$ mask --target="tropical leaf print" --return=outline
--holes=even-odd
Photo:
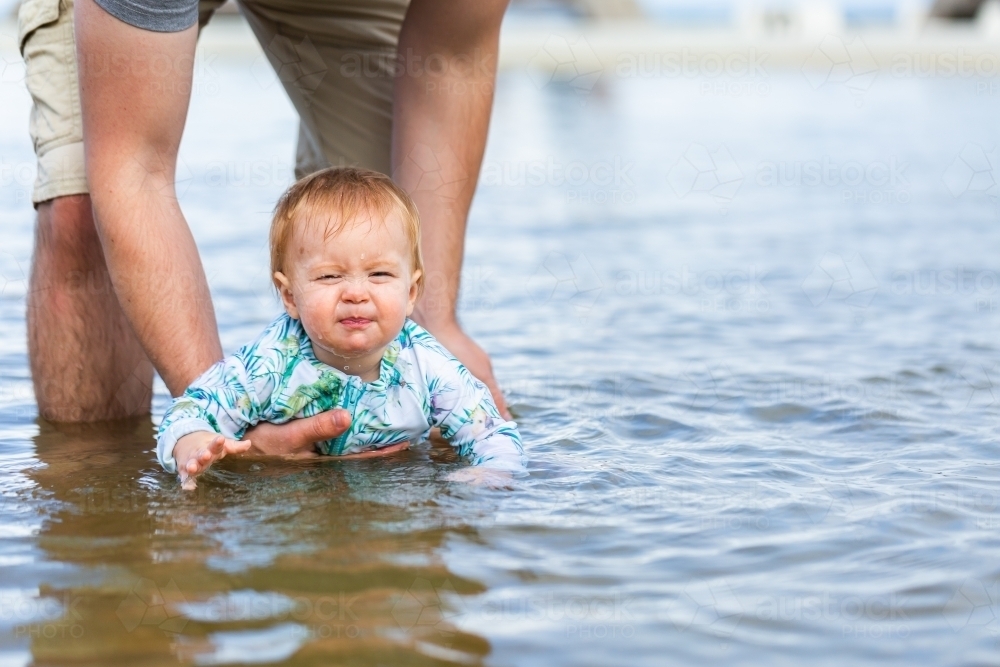
[[[352,426],[340,437],[317,445],[324,454],[341,455],[426,439],[431,426],[440,426],[442,434],[462,454],[475,464],[512,470],[524,469],[523,447],[515,424],[501,418],[487,389],[425,330],[409,320],[384,353],[378,379],[370,384],[324,364],[315,357],[310,339],[299,321],[282,314],[256,340],[212,368],[171,405],[160,426],[159,438],[169,438],[170,426],[184,420],[202,422],[205,430],[242,432],[260,421],[281,423],[340,407],[352,411]],[[174,443],[162,440],[158,449],[171,452]]]

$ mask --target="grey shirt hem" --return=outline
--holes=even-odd
[[[198,0],[94,0],[100,7],[118,19],[135,27],[156,32],[177,32],[187,29],[198,22]]]

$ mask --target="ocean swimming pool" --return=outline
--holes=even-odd
[[[156,466],[150,421],[71,429],[37,422],[24,349],[24,305],[32,229],[26,93],[14,82],[2,83],[0,214],[0,664],[168,664],[548,665],[782,664],[984,664],[996,662],[1000,639],[999,493],[1000,355],[995,336],[1000,320],[997,99],[990,80],[898,76],[883,70],[865,90],[829,82],[816,86],[800,71],[771,71],[765,79],[708,87],[694,78],[604,76],[592,87],[561,87],[520,71],[501,74],[488,154],[470,224],[461,303],[464,324],[491,353],[525,440],[532,475],[511,491],[472,490],[443,480],[459,464],[448,450],[426,444],[392,460],[304,463],[226,461],[189,495]],[[202,251],[227,352],[256,335],[278,308],[267,282],[266,228],[275,197],[290,183],[295,118],[279,87],[256,63],[223,56],[201,61],[181,158],[179,194]],[[155,410],[161,415],[167,396],[160,385]]]

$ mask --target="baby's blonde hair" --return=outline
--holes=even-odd
[[[418,280],[418,294],[423,288],[423,265],[420,244],[420,226],[418,210],[409,195],[384,174],[372,170],[350,167],[331,167],[306,176],[295,183],[283,194],[276,205],[270,232],[270,259],[272,276],[277,272],[287,273],[284,261],[287,247],[297,225],[321,219],[326,221],[326,238],[336,234],[349,222],[366,213],[373,219],[385,219],[393,211],[399,212],[410,247],[411,271],[421,271]]]

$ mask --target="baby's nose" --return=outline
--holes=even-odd
[[[354,301],[367,299],[368,295],[368,283],[363,279],[358,279],[350,278],[345,283],[343,295],[346,300]]]

